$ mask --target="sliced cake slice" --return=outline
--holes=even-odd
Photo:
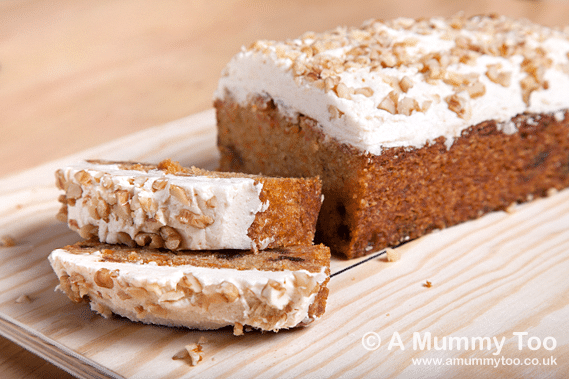
[[[91,160],[60,169],[56,173],[56,185],[66,193],[59,198],[63,205],[57,216],[85,239],[96,238],[101,242],[113,244],[120,243],[132,246],[147,246],[153,248],[166,248],[170,250],[251,249],[259,250],[268,248],[299,245],[311,245],[322,200],[320,179],[316,178],[273,178],[253,175],[220,173],[194,168],[184,168],[177,163],[167,160],[155,165],[142,163],[97,161]]]
[[[86,240],[77,244],[54,250],[49,256],[49,260],[60,281],[58,288],[67,294],[70,299],[76,302],[89,301],[92,309],[106,317],[114,313],[140,322],[198,329],[214,329],[233,325],[237,335],[244,326],[271,331],[309,324],[324,313],[328,291],[326,286],[329,279],[330,249],[322,245],[302,246],[266,250],[260,255],[251,250],[189,251],[173,252],[155,249],[103,244]]]

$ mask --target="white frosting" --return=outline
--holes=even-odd
[[[420,147],[441,136],[446,138],[448,147],[467,127],[492,119],[502,123],[497,126],[506,133],[516,133],[515,125],[506,122],[515,116],[526,111],[540,113],[553,112],[569,107],[569,40],[566,34],[522,22],[518,35],[511,31],[499,35],[499,30],[492,33],[472,29],[454,30],[445,19],[433,19],[428,21],[434,27],[426,32],[407,30],[401,25],[410,24],[412,20],[400,19],[389,25],[369,21],[363,31],[340,28],[330,34],[312,35],[283,43],[259,41],[254,48],[244,49],[229,62],[220,79],[214,98],[222,99],[227,96],[245,106],[253,96],[269,95],[280,110],[291,118],[301,114],[315,119],[326,135],[375,155],[379,155],[384,147]],[[387,35],[392,46],[398,42],[414,40],[416,44],[405,49],[410,56],[423,56],[435,52],[447,52],[456,45],[454,39],[458,34],[481,44],[491,40],[504,41],[513,45],[522,43],[529,48],[541,47],[552,62],[543,75],[547,89],[542,88],[531,92],[528,105],[524,102],[520,82],[528,75],[519,65],[525,59],[520,53],[507,57],[489,54],[480,55],[472,64],[452,63],[444,71],[462,74],[477,74],[486,91],[483,96],[472,98],[464,91],[457,92],[456,87],[441,80],[425,81],[425,77],[416,61],[394,68],[370,69],[370,64],[351,68],[341,67],[336,75],[346,87],[357,88],[369,87],[374,95],[352,94],[350,99],[339,97],[334,90],[321,89],[304,76],[295,75],[295,65],[313,61],[317,58],[323,61],[340,58],[340,63],[354,47],[365,46],[358,34],[364,34],[370,31]],[[400,96],[415,99],[420,106],[432,102],[426,112],[416,110],[409,115],[391,113],[377,107],[394,88],[385,78],[394,78],[398,81],[405,76],[412,80],[413,86]],[[444,98],[454,93],[467,99],[469,111],[461,117],[450,109]],[[301,49],[327,38],[335,42],[340,41],[343,46],[326,49],[309,58]],[[489,65],[501,64],[500,71],[510,73],[511,83],[507,86],[492,82],[486,74]],[[344,114],[340,117],[330,116],[331,105]],[[503,18],[496,21],[508,25],[508,20]],[[490,21],[474,19],[483,24]]]
[[[62,169],[66,181],[80,184],[75,174],[84,170],[93,177],[101,179],[99,182],[93,181],[87,185],[81,185],[83,195],[72,205],[68,205],[68,220],[75,220],[80,228],[86,225],[97,225],[99,241],[113,244],[119,242],[118,232],[127,232],[133,240],[139,232],[156,232],[156,228],[166,225],[175,228],[183,238],[182,248],[199,250],[212,249],[250,249],[254,243],[248,235],[248,230],[255,219],[256,214],[263,211],[268,207],[268,203],[262,203],[259,196],[263,185],[249,178],[216,178],[197,176],[180,176],[167,174],[159,170],[143,171],[125,170],[114,164],[93,164],[86,162]],[[96,217],[89,208],[89,199],[113,197],[116,190],[129,191],[131,198],[129,206],[133,209],[128,219],[123,219],[113,212],[109,215],[108,220]],[[209,218],[207,227],[199,228],[180,221],[179,214],[184,211],[188,211],[195,215]],[[178,197],[171,195],[171,186],[179,186],[185,193],[188,201],[185,205]],[[167,180],[166,187],[155,191],[152,187],[157,180]],[[152,209],[143,209],[141,202],[154,202]],[[110,180],[112,184],[110,190],[102,185]],[[260,248],[264,248],[269,241],[262,241]],[[206,204],[211,199],[215,199],[211,207]],[[153,224],[148,222],[149,218],[155,220]]]
[[[306,270],[290,271],[271,271],[206,268],[187,265],[175,266],[159,266],[154,264],[102,262],[100,252],[80,254],[74,254],[64,249],[57,249],[50,254],[49,260],[58,277],[66,275],[76,279],[81,278],[79,288],[81,295],[89,295],[92,309],[108,317],[110,311],[136,321],[202,329],[213,329],[238,323],[268,330],[274,330],[293,327],[301,323],[310,323],[314,319],[307,313],[314,300],[319,286],[327,279],[326,268],[315,274]],[[113,273],[113,285],[110,289],[97,285],[94,277],[99,269],[106,269]],[[229,287],[237,289],[238,295],[228,301],[214,300]],[[179,283],[190,277],[193,291],[183,290]],[[144,297],[131,296],[142,291]]]

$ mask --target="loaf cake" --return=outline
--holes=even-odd
[[[240,334],[245,326],[267,331],[274,331],[308,324],[324,313],[328,291],[330,252],[324,245],[300,246],[266,250],[260,255],[253,251],[233,250],[211,251],[183,251],[173,252],[142,247],[131,248],[123,245],[111,245],[87,241],[55,250],[49,255],[49,260],[60,281],[59,288],[74,302],[89,301],[92,309],[107,318],[113,313],[135,321],[196,329],[215,329],[232,325],[236,334]]]
[[[257,41],[237,54],[223,71],[215,95],[221,170],[299,177],[319,176],[323,182],[324,201],[318,221],[316,240],[329,246],[333,252],[351,258],[416,238],[435,229],[441,229],[545,194],[551,189],[560,189],[569,186],[569,32],[536,25],[528,21],[493,15],[470,17],[457,15],[450,18],[414,19],[402,18],[386,22],[371,20],[356,28],[341,27],[325,33],[307,33],[296,39],[282,42]]]
[[[60,198],[62,205],[58,217],[86,239],[95,238],[102,242],[112,244],[121,243],[130,246],[145,246],[172,250],[249,249],[259,250],[269,248],[297,245],[312,245],[318,213],[322,203],[321,184],[319,178],[272,178],[253,175],[220,173],[203,170],[194,167],[185,168],[167,159],[158,165],[127,162],[86,161],[56,171],[56,184],[64,193]]]

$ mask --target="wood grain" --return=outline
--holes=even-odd
[[[19,236],[36,229],[45,234],[45,220],[52,222],[47,209],[38,219],[33,211],[18,208],[18,204],[49,204],[50,193],[38,188],[37,183],[51,184],[52,166],[21,172],[55,159],[96,157],[99,150],[92,147],[210,108],[212,94],[222,67],[240,47],[260,38],[281,39],[295,37],[308,30],[322,31],[340,25],[357,25],[369,17],[389,18],[403,16],[413,17],[439,15],[447,16],[462,10],[468,15],[492,12],[527,18],[551,26],[566,26],[569,18],[569,2],[564,0],[533,1],[529,0],[481,1],[477,2],[444,0],[386,1],[356,0],[348,2],[304,1],[250,1],[236,0],[216,2],[170,0],[165,2],[92,0],[81,1],[57,0],[46,3],[36,0],[5,0],[0,3],[0,176],[12,175],[1,182],[15,191],[3,198],[1,222]],[[0,337],[0,371],[5,378],[69,377],[64,373],[6,339]],[[147,158],[158,156],[143,142],[135,153]],[[199,153],[206,153],[205,165],[215,166],[215,154],[199,145]],[[186,160],[190,155],[181,143],[171,154]],[[19,227],[10,223],[19,222],[23,217],[35,220]],[[566,318],[549,320],[566,326]],[[0,279],[3,286],[11,286],[10,279]],[[144,138],[157,138],[152,131]],[[121,149],[120,143],[115,143],[112,149]],[[53,243],[41,251],[44,255]],[[47,197],[38,200],[36,194]],[[15,196],[23,190],[26,195]],[[188,368],[180,366],[180,373]]]
[[[230,329],[215,331],[196,331],[138,324],[121,318],[105,319],[92,312],[87,305],[71,303],[62,293],[52,291],[58,282],[46,259],[51,250],[77,240],[78,236],[53,218],[58,208],[57,191],[52,183],[54,169],[79,157],[69,157],[0,181],[0,228],[15,238],[17,246],[2,249],[0,265],[0,330],[4,334],[17,334],[38,353],[79,376],[143,377],[162,378],[198,376],[219,377],[322,377],[387,376],[416,377],[428,372],[434,376],[561,377],[569,372],[569,362],[563,360],[569,353],[569,280],[569,190],[513,208],[510,213],[496,212],[474,221],[434,233],[396,248],[402,259],[388,263],[383,255],[355,266],[359,261],[332,260],[332,273],[350,268],[331,278],[328,307],[324,317],[308,328],[265,334],[254,332],[236,338]],[[214,114],[212,110],[159,127],[147,130],[91,150],[83,155],[114,159],[134,159],[155,162],[168,156],[185,163],[207,166],[216,162]],[[427,332],[438,338],[505,338],[501,352],[495,347],[443,350],[413,349],[414,332],[423,338]],[[509,359],[556,359],[556,366],[414,365],[412,359],[470,359],[499,358]],[[186,344],[199,341],[204,336],[205,361],[194,367],[171,358]],[[368,352],[361,343],[368,332],[378,333],[384,343],[376,350]],[[555,338],[555,349],[529,349],[538,337],[542,340]],[[517,345],[517,332],[529,332],[520,352]],[[396,331],[404,348],[388,346]],[[15,301],[24,293],[33,301],[21,303]]]

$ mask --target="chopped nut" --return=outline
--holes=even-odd
[[[233,302],[239,298],[239,291],[237,287],[233,284],[229,282],[225,281],[221,284],[221,293],[224,298],[228,303],[232,303]]]
[[[217,196],[212,196],[211,198],[206,201],[206,206],[209,208],[213,208],[217,207],[218,201],[216,197]]]
[[[364,87],[362,88],[358,88],[354,90],[354,94],[359,94],[369,97],[373,96],[374,92],[370,87]]]
[[[94,278],[95,284],[99,286],[100,287],[111,289],[114,287],[113,277],[115,277],[119,274],[115,271],[111,271],[105,268],[101,268],[95,273]]]
[[[476,98],[484,95],[486,91],[484,84],[479,81],[477,81],[472,84],[466,88],[467,91],[471,98]]]
[[[129,234],[125,232],[120,232],[118,233],[117,234],[117,238],[119,243],[126,245],[130,247],[135,247],[136,245],[135,243]]]
[[[399,83],[398,84],[402,91],[406,93],[411,87],[412,89],[413,84],[412,80],[409,77],[405,76],[399,81]]]
[[[184,189],[176,185],[171,184],[169,190],[171,195],[184,205],[187,206],[191,205],[191,202],[187,195],[187,194]]]
[[[160,235],[164,241],[164,245],[167,249],[172,250],[176,250],[181,248],[182,238],[180,234],[173,228],[169,226],[164,226],[160,228]]]
[[[192,343],[185,346],[184,349],[174,355],[171,359],[178,360],[184,360],[189,359],[190,365],[194,366],[203,360],[203,353],[202,346],[198,343]]]
[[[87,172],[84,170],[83,170],[76,172],[74,175],[75,180],[76,180],[82,185],[86,185],[90,184],[91,180],[91,175]]]
[[[138,197],[138,199],[142,209],[145,213],[154,214],[157,212],[158,208],[158,204],[154,199],[147,197]]]
[[[424,287],[430,288],[432,287],[432,283],[431,282],[427,280],[426,283],[423,284]]]
[[[488,65],[486,75],[491,81],[504,87],[508,87],[511,82],[511,72],[499,72],[500,65]]]
[[[396,251],[396,250],[389,248],[387,249],[386,250],[386,258],[388,262],[395,262],[399,260],[400,258],[399,252]]]
[[[168,182],[167,180],[163,179],[158,179],[153,182],[151,187],[154,193],[155,192],[162,190],[167,186]]]
[[[85,239],[90,239],[98,235],[98,226],[94,225],[87,224],[79,228],[78,232],[81,237]]]
[[[558,193],[559,191],[554,187],[551,188],[546,191],[547,198],[548,197],[550,197]]]
[[[328,110],[330,114],[330,119],[339,118],[341,118],[344,114],[343,112],[339,110],[336,106],[332,105],[328,105]]]
[[[467,118],[468,113],[468,109],[466,108],[467,104],[466,100],[456,94],[447,97],[445,100],[447,103],[450,110],[456,113],[459,117],[463,118]]]
[[[15,239],[11,236],[9,235],[5,235],[0,238],[0,246],[3,247],[12,247],[16,245]]]
[[[147,246],[151,248],[160,248],[164,246],[163,240],[161,236],[157,234],[144,232],[140,232],[135,236],[134,241],[140,246]]]
[[[335,91],[338,97],[350,100],[351,99],[350,90],[344,83],[339,83],[336,87]]]
[[[396,103],[388,96],[387,95],[380,103],[377,108],[388,112],[392,114],[396,114],[397,110],[396,109]]]
[[[234,325],[233,334],[236,336],[240,336],[244,334],[243,331],[243,325],[240,323],[236,322]]]
[[[76,183],[70,182],[72,183],[68,183],[67,187],[66,196],[68,199],[72,199],[76,200],[82,196],[82,189],[80,185]]]
[[[55,173],[56,183],[56,187],[61,190],[66,190],[66,186],[67,184],[63,171],[60,169],[58,169]]]
[[[413,111],[420,111],[420,108],[418,103],[415,99],[407,97],[403,97],[398,103],[397,108],[397,112],[404,115],[409,116],[411,115]]]
[[[14,301],[17,303],[30,303],[32,301],[30,297],[29,296],[24,294],[25,295],[21,295]]]
[[[102,199],[99,199],[97,202],[96,212],[99,217],[100,218],[104,219],[108,217],[110,213],[110,207],[108,203]]]
[[[68,210],[66,205],[63,205],[59,210],[57,214],[56,215],[56,219],[61,222],[67,223],[68,214]]]

